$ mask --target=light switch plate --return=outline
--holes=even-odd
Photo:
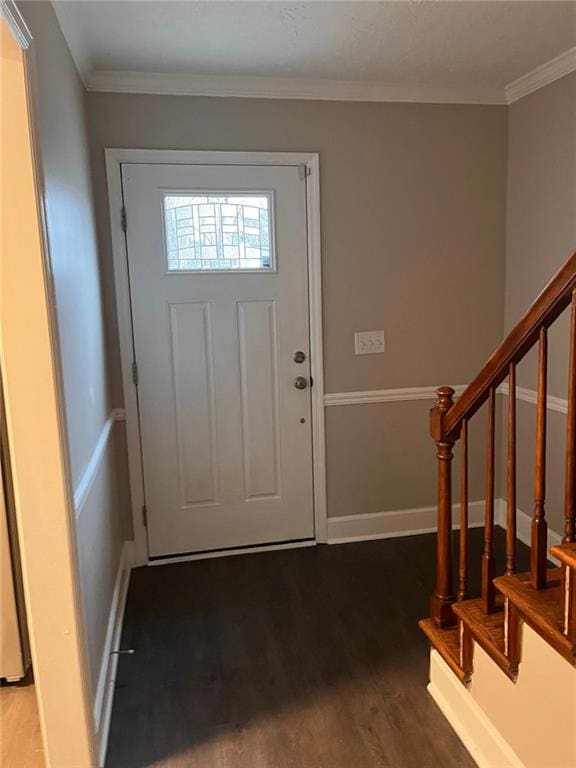
[[[385,349],[385,337],[384,330],[376,330],[372,331],[356,332],[354,336],[355,338],[355,355],[384,353]]]

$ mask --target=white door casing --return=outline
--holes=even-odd
[[[138,364],[140,421],[150,557],[158,557],[312,538],[314,534],[310,389],[298,390],[293,386],[296,375],[310,379],[306,205],[306,184],[300,168],[208,165],[135,164],[122,166],[122,178],[128,226],[127,239],[135,355]],[[276,263],[274,271],[200,273],[168,270],[162,212],[164,194],[268,193],[273,204]],[[304,363],[294,363],[293,354],[300,349],[307,355]]]

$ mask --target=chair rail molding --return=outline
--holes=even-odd
[[[361,404],[426,400],[434,399],[436,396],[436,387],[426,386],[428,387],[419,387],[357,391],[334,393],[329,393],[324,396],[324,406],[337,406]],[[455,392],[459,395],[464,391],[467,385],[454,385]]]
[[[548,395],[546,401],[547,409],[565,414],[568,412],[568,400],[550,395]],[[538,393],[534,390],[517,386],[516,389],[516,399],[536,405],[537,401]],[[498,389],[498,393],[509,397],[509,386],[507,382],[503,382]]]
[[[113,426],[116,421],[125,421],[125,414],[123,409],[113,409],[104,424],[90,458],[74,490],[73,499],[76,518],[80,516],[83,507],[88,497],[97,475],[101,463],[108,446]]]
[[[436,398],[436,387],[413,387],[407,388],[386,389],[330,393],[324,394],[324,403],[325,407],[362,404],[428,400]],[[553,411],[566,414],[568,409],[568,400],[548,394],[547,399],[547,408]],[[537,404],[537,391],[519,386],[515,388],[517,399],[531,404]],[[504,382],[497,388],[497,395],[509,396],[509,388],[508,383]],[[467,385],[451,385],[457,396],[462,394]]]

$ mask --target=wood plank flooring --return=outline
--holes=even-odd
[[[428,613],[428,598],[433,581],[435,536],[428,535],[362,543],[281,551],[137,569],[133,572],[127,606],[122,648],[135,648],[135,655],[121,655],[106,768],[378,768],[386,766],[397,768],[473,768],[472,760],[428,694],[428,646],[416,623]],[[471,552],[479,564],[482,533],[478,530],[471,532]],[[470,576],[478,582],[476,569]]]
[[[36,698],[35,688],[28,678],[21,683],[1,684],[0,689],[0,767],[5,768],[44,768],[45,764]]]

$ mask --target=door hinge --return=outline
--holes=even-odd
[[[132,364],[132,374],[133,382],[135,386],[138,386],[139,380],[138,364],[135,360]]]
[[[143,524],[146,528],[148,525],[148,516],[147,509],[146,505],[142,505],[142,516]]]
[[[127,227],[126,210],[124,206],[122,206],[121,213],[121,223],[122,229],[125,233],[127,231]]]
[[[302,164],[298,166],[298,170],[299,178],[300,180],[304,180],[311,174],[311,170],[310,167],[305,164]]]

